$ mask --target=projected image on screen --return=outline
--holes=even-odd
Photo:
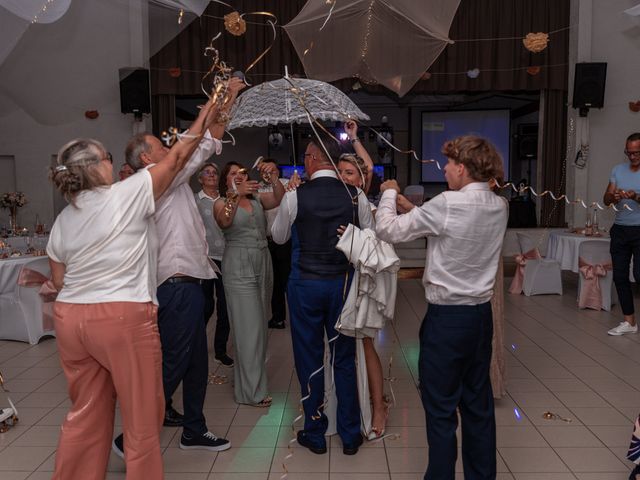
[[[441,152],[441,147],[446,141],[462,135],[474,134],[487,138],[495,145],[503,160],[505,178],[509,178],[510,124],[510,112],[506,110],[485,110],[481,111],[429,112],[422,112],[422,159],[436,159],[443,168],[446,163],[446,159]],[[434,183],[445,182],[444,173],[431,163],[422,164],[422,181]]]

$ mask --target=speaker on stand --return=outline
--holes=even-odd
[[[527,179],[528,185],[534,185],[536,174],[535,164],[537,160],[538,138],[538,124],[522,124],[518,125],[518,132],[516,136],[517,157],[520,163],[520,172],[526,175],[520,175]],[[522,172],[522,165],[526,163],[526,171]]]

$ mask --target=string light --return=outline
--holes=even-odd
[[[363,41],[363,47],[361,53],[361,61],[364,67],[365,66],[367,71],[369,75],[371,75],[371,71],[367,63],[366,58],[368,53],[369,47],[369,40],[371,33],[371,26],[373,14],[373,6],[376,0],[371,0],[368,8],[367,15],[366,28],[365,35]]]
[[[46,0],[40,10],[33,18],[31,23],[33,24],[37,23],[38,20],[40,16],[41,15],[47,11],[48,6],[54,2],[56,0]]]

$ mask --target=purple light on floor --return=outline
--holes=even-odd
[[[518,409],[516,408],[514,408],[514,412],[515,416],[517,419],[518,420],[522,420],[521,415]]]

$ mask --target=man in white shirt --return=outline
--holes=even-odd
[[[207,162],[200,169],[198,173],[198,182],[202,185],[202,190],[195,194],[196,203],[204,224],[209,257],[216,265],[221,272],[225,243],[224,236],[213,215],[215,201],[220,197],[218,188],[219,178],[219,168],[215,163]],[[217,272],[217,278],[208,279],[204,281],[203,286],[205,297],[205,307],[204,311],[205,325],[207,324],[215,309],[217,316],[213,345],[214,349],[214,358],[224,366],[229,368],[234,366],[233,359],[227,355],[227,345],[230,333],[230,326],[228,316],[225,293],[221,273]]]
[[[165,424],[176,426],[182,423],[183,431],[179,444],[180,449],[200,449],[212,451],[221,451],[230,448],[230,442],[209,432],[203,413],[203,408],[208,378],[208,357],[204,316],[205,299],[202,285],[205,280],[215,278],[215,273],[209,260],[204,226],[191,189],[188,183],[189,179],[213,153],[220,154],[222,147],[220,140],[224,133],[224,124],[219,124],[210,128],[183,170],[176,176],[172,184],[156,203],[155,221],[158,244],[158,323],[163,355],[163,385],[167,409]],[[129,141],[125,152],[126,160],[134,169],[151,168],[166,155],[168,150],[157,137],[144,133],[135,136]],[[239,78],[231,78],[228,87],[229,100],[222,109],[228,111],[245,84]],[[171,408],[171,398],[181,381],[183,386],[184,419]],[[119,455],[123,453],[122,435],[114,439],[114,452]]]
[[[395,180],[389,180],[380,187],[383,193],[376,215],[376,231],[379,238],[391,243],[405,242],[425,236],[429,238],[423,283],[429,306],[420,330],[420,345],[419,372],[422,401],[426,412],[429,459],[425,480],[454,480],[457,454],[457,411],[459,407],[462,423],[462,450],[465,480],[487,480],[496,478],[496,447],[494,406],[489,374],[492,345],[492,313],[490,304],[508,217],[508,208],[505,200],[490,191],[488,180],[502,178],[502,162],[496,150],[487,140],[473,136],[465,136],[446,143],[442,151],[449,159],[444,171],[450,190],[403,215],[396,214],[396,198],[400,190]]]
[[[322,409],[324,398],[324,373],[318,371],[323,365],[325,331],[329,339],[338,338],[331,342],[336,394],[338,400],[337,429],[343,443],[343,454],[354,455],[362,443],[355,362],[355,338],[337,334],[335,325],[343,306],[352,271],[346,256],[336,249],[338,228],[351,223],[362,228],[373,228],[371,208],[365,196],[354,187],[343,184],[338,178],[334,167],[324,151],[315,141],[310,141],[305,153],[305,169],[311,179],[296,190],[285,193],[271,230],[273,241],[281,245],[291,238],[292,250],[292,262],[287,291],[292,339],[296,371],[301,386],[302,396],[310,395],[303,403],[305,416],[304,429],[297,433],[297,442],[317,455],[327,452],[325,436],[328,420]],[[336,163],[339,157],[334,140],[328,138],[324,143]]]

